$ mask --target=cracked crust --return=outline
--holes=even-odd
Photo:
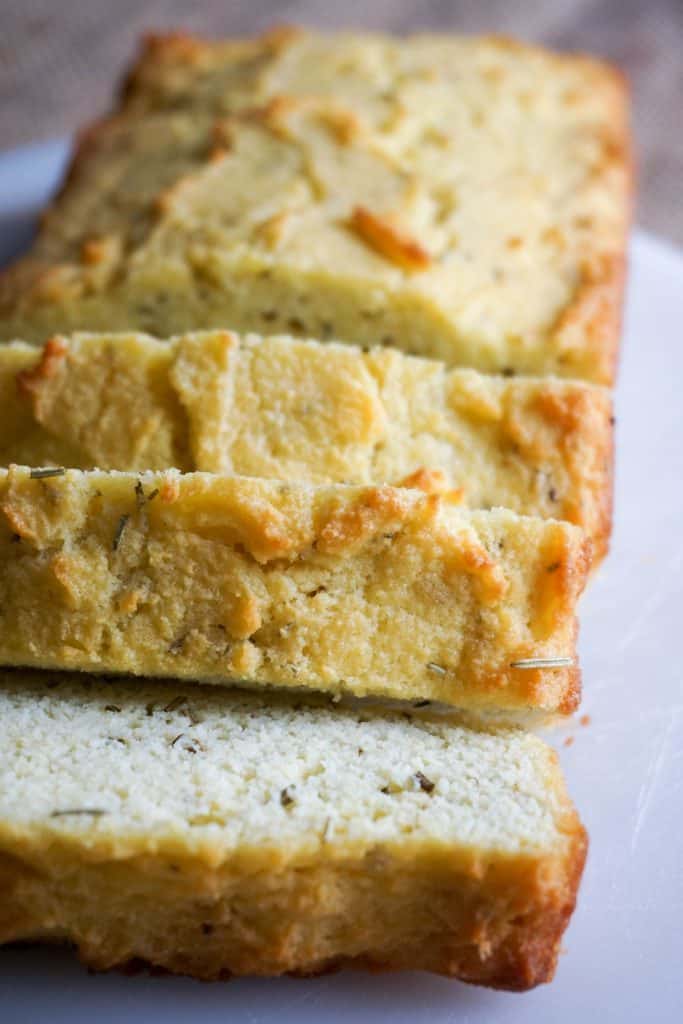
[[[202,474],[140,474],[67,471],[35,479],[27,469],[0,470],[0,657],[7,664],[193,678],[223,684],[240,679],[251,685],[298,686],[333,693],[436,700],[472,709],[571,711],[578,701],[578,669],[575,665],[575,607],[589,571],[590,543],[578,528],[558,521],[519,517],[508,511],[468,512],[437,495],[390,487],[314,486]],[[566,667],[525,669],[513,666],[520,659],[570,658]]]
[[[127,470],[162,469],[172,465],[184,470],[226,472],[311,482],[391,483],[443,494],[448,501],[472,508],[504,506],[522,514],[565,519],[582,527],[592,540],[596,562],[605,555],[611,526],[612,454],[611,400],[605,389],[571,380],[490,377],[381,349],[365,353],[353,347],[280,338],[243,337],[224,331],[192,334],[162,342],[143,335],[82,335],[52,338],[41,351],[19,342],[0,348],[0,462]]]
[[[0,281],[0,327],[3,337],[41,341],[56,330],[141,328],[163,335],[206,325],[295,333],[367,344],[387,344],[479,370],[553,374],[610,384],[614,377],[632,184],[627,91],[615,70],[584,57],[565,57],[492,38],[333,36],[296,32],[264,39],[212,43],[177,35],[151,39],[129,77],[118,112],[82,133],[64,188],[51,208],[33,251]],[[258,219],[264,209],[276,233],[264,230]],[[533,146],[534,161],[525,158],[525,145]]]

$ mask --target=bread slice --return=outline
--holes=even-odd
[[[52,338],[40,352],[23,342],[0,347],[0,464],[50,465],[127,470],[178,468],[220,473],[225,472],[314,482],[403,483],[429,490],[459,490],[462,504],[471,508],[505,506],[519,513],[566,519],[583,527],[592,538],[596,557],[605,554],[610,529],[612,448],[611,403],[607,390],[584,383],[557,379],[491,377],[382,349],[364,353],[358,348],[278,337],[239,336],[223,331],[187,335],[162,342],[145,335],[80,335]]]
[[[474,730],[455,723],[339,706],[292,704],[290,700],[179,684],[108,682],[59,674],[4,673],[0,693],[0,942],[32,939],[74,942],[87,965],[103,970],[141,960],[166,969],[203,978],[245,974],[318,973],[343,964],[385,969],[424,969],[495,987],[523,990],[553,977],[561,934],[573,910],[586,849],[586,835],[568,799],[555,754],[538,739],[518,729]]]
[[[163,336],[200,327],[226,327],[387,345],[490,372],[550,373],[608,383],[612,380],[617,346],[631,180],[625,87],[613,68],[585,57],[565,57],[503,39],[442,36],[319,35],[293,31],[259,39],[213,43],[176,35],[148,40],[117,111],[82,134],[64,188],[48,213],[33,251],[5,276],[0,295],[0,337],[41,341],[53,331],[141,329]]]
[[[220,683],[233,681],[319,689],[334,694],[434,700],[465,707],[573,710],[578,698],[579,674],[575,658],[575,604],[587,577],[589,543],[579,528],[561,522],[516,516],[507,510],[465,512],[440,497],[405,488],[300,485],[252,478],[177,473],[143,474],[13,469],[0,471],[0,664],[182,677]],[[534,667],[537,659],[561,659],[558,666]]]

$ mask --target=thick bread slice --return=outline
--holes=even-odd
[[[385,969],[425,969],[500,988],[525,989],[552,978],[561,936],[573,909],[586,849],[586,835],[568,799],[554,752],[533,736],[516,729],[483,730],[366,709],[309,705],[209,688],[150,683],[110,682],[53,674],[4,673],[0,697],[0,942],[32,939],[74,942],[86,963],[101,970],[138,961],[206,979],[233,974],[316,973],[345,963]]]
[[[434,699],[465,707],[573,710],[578,700],[579,671],[575,664],[575,605],[586,579],[590,547],[581,530],[567,523],[518,516],[506,510],[471,512],[450,505],[441,497],[406,488],[319,486],[204,474],[144,474],[12,469],[0,471],[0,664],[170,676],[225,683],[233,680],[403,699]],[[519,660],[557,657],[573,663],[555,668],[517,667]]]
[[[613,68],[585,57],[562,56],[502,39],[419,36],[401,40],[384,36],[292,32],[248,41],[214,43],[176,36],[148,40],[117,113],[84,132],[67,179],[29,256],[5,275],[0,294],[0,337],[41,341],[53,331],[139,329],[162,335],[215,326],[388,345],[486,371],[562,375],[606,383],[612,381],[617,347],[631,178],[625,87]]]
[[[612,449],[611,400],[605,389],[579,382],[556,379],[491,377],[382,349],[365,353],[355,347],[279,338],[243,337],[225,331],[192,334],[162,342],[145,335],[81,335],[52,338],[41,352],[23,342],[0,347],[0,464],[52,465],[123,470],[167,469],[227,472],[310,482],[402,483],[428,490],[459,490],[462,504],[469,507],[505,506],[519,513],[566,519],[583,527],[592,539],[597,558],[605,553],[610,529]]]

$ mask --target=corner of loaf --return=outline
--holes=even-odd
[[[487,38],[343,34],[329,36],[301,31],[274,45],[267,38],[213,43],[175,36],[151,42],[129,78],[118,109],[81,136],[71,169],[31,252],[0,281],[0,334],[37,342],[53,331],[139,328],[163,336],[201,327],[230,327],[392,347],[489,372],[552,374],[609,384],[614,377],[632,184],[629,130],[624,90],[601,64]],[[98,196],[104,173],[136,186]],[[533,160],[514,143],[528,138]],[[496,173],[482,177],[481,167],[495,167]]]

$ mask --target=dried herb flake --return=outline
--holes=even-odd
[[[415,778],[419,784],[421,789],[428,794],[432,793],[435,788],[435,783],[425,776],[420,770],[415,773]]]
[[[166,712],[171,712],[179,708],[182,704],[186,702],[187,698],[185,695],[178,695],[172,699],[163,709]]]
[[[32,468],[30,471],[30,479],[44,479],[54,477],[64,476],[67,470],[63,467],[53,467],[51,468]]]
[[[106,809],[84,807],[82,808],[71,808],[55,810],[51,812],[50,817],[58,817],[72,815],[78,815],[82,814],[94,816],[101,816],[109,813]]]
[[[183,634],[172,641],[168,648],[168,654],[179,654],[182,650],[184,646],[185,642],[187,638],[187,634]]]
[[[291,805],[295,802],[292,792],[296,787],[293,785],[289,785],[281,790],[280,795],[280,802],[283,807],[287,807]]]
[[[121,541],[123,533],[130,517],[128,514],[123,514],[120,518],[115,533],[112,546],[113,551],[117,551]]]

